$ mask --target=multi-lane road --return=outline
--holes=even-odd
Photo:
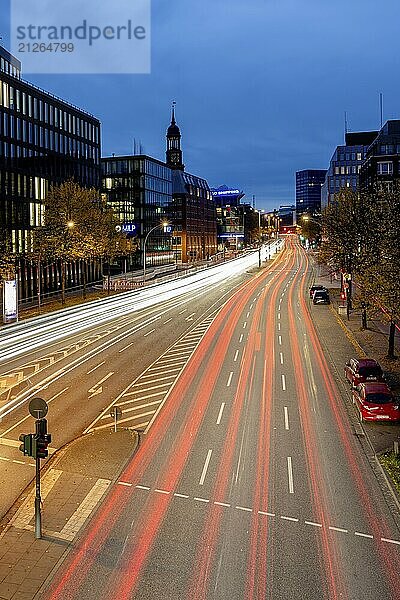
[[[144,432],[138,449],[61,566],[45,595],[48,600],[65,599],[238,599],[393,600],[400,597],[400,536],[396,518],[385,498],[378,480],[348,418],[346,390],[339,382],[314,323],[307,292],[310,274],[309,260],[294,238],[288,238],[283,252],[265,269],[235,277],[194,298],[192,293],[165,302],[142,313],[120,317],[92,346],[88,342],[60,360],[61,376],[51,382],[51,405],[60,442],[82,431],[81,422],[86,421],[86,430],[110,426],[108,397],[123,410],[123,422]],[[1,436],[12,441],[22,407],[7,416],[12,422]],[[78,406],[80,425],[74,423]],[[78,345],[78,337],[67,342]],[[73,360],[81,361],[74,370]]]

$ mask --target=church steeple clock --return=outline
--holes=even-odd
[[[166,163],[171,169],[184,170],[185,167],[182,161],[181,139],[181,135],[180,130],[176,123],[175,116],[175,107],[176,103],[174,101],[172,104],[172,114],[171,123],[167,131],[167,140]]]

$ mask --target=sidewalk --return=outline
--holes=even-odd
[[[133,454],[138,444],[138,434],[125,430],[116,432],[103,431],[81,437],[63,449],[50,460],[41,476],[42,520],[43,538],[39,540],[34,539],[34,486],[30,485],[18,504],[12,508],[0,525],[0,600],[32,600],[64,553],[68,552],[74,545],[74,540],[84,526],[87,519],[94,511],[111,484],[117,479],[127,461]]]
[[[400,360],[393,360],[387,358],[388,346],[388,326],[377,316],[368,320],[368,329],[364,330],[361,327],[361,311],[357,309],[351,311],[349,320],[345,311],[340,315],[338,307],[344,303],[340,298],[340,280],[332,280],[326,267],[314,263],[314,276],[311,283],[324,285],[329,291],[331,300],[331,308],[354,349],[352,356],[375,358],[382,366],[388,383],[396,397],[400,398]],[[392,442],[400,440],[400,425],[392,424],[364,423],[363,427],[373,447],[376,455],[394,446]],[[396,334],[395,354],[400,356],[400,336]],[[352,358],[349,354],[346,359]],[[340,370],[344,369],[344,363]]]

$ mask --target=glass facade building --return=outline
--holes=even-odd
[[[298,223],[299,221],[299,217],[304,213],[316,216],[320,215],[321,211],[321,188],[324,183],[327,171],[325,170],[311,170],[309,169],[296,172],[296,213]]]
[[[324,208],[332,202],[335,193],[339,192],[339,190],[346,187],[354,190],[358,189],[359,181],[359,175],[366,156],[367,150],[378,134],[377,130],[376,131],[363,132],[347,133],[345,137],[345,144],[337,147],[331,159],[329,168],[327,172],[321,195],[321,207]]]
[[[71,179],[83,186],[100,188],[100,122],[92,115],[22,80],[20,74],[20,63],[0,46],[0,223],[11,238],[13,251],[20,254],[27,253],[31,250],[31,231],[42,223],[43,217],[42,205],[50,186]]]
[[[143,249],[144,239],[151,229],[169,218],[169,211],[172,199],[172,180],[171,169],[159,160],[143,155],[135,156],[109,157],[101,159],[102,183],[102,194],[108,205],[112,207],[125,231],[134,236],[138,245],[137,253],[133,257],[131,266],[136,267],[143,265]],[[161,227],[150,234],[146,246],[146,265],[166,264],[173,261],[173,256],[171,248],[172,240],[170,234],[165,234]]]

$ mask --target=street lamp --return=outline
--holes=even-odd
[[[155,226],[151,229],[149,231],[146,235],[144,240],[143,249],[143,282],[145,285],[146,277],[146,245],[148,238],[151,233],[157,229],[160,229],[168,226],[169,224],[168,222],[164,222],[160,224]]]

